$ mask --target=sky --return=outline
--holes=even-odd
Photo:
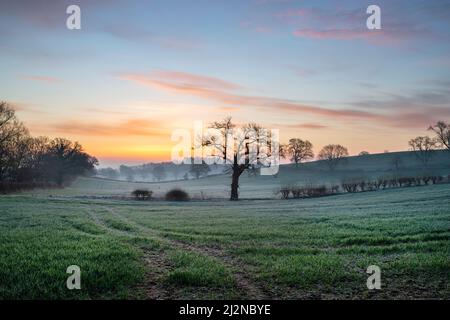
[[[253,0],[141,0],[83,0],[0,0],[0,98],[16,108],[17,114],[35,136],[64,137],[81,142],[87,152],[99,158],[101,166],[169,160],[172,148],[171,133],[178,128],[192,129],[195,120],[206,124],[230,116],[238,123],[258,122],[268,128],[279,129],[282,142],[294,137],[310,140],[316,153],[326,144],[342,144],[354,155],[364,150],[373,153],[407,150],[409,138],[429,134],[427,127],[439,120],[450,121],[450,0],[348,1]],[[81,30],[68,30],[66,8],[74,3],[81,8]],[[381,30],[368,30],[366,8],[373,3],[381,8]]]

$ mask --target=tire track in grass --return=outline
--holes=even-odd
[[[167,259],[162,251],[156,252],[151,250],[143,249],[145,263],[151,266],[145,274],[144,284],[138,284],[135,288],[144,293],[146,299],[159,300],[169,299],[173,298],[173,292],[166,287],[162,285],[160,279],[170,270],[170,266],[167,262]],[[94,209],[92,205],[85,208],[93,222],[108,233],[132,238],[136,238],[138,235],[128,231],[126,231],[111,227],[101,219]],[[128,220],[118,215],[107,207],[100,207],[122,221],[123,222],[130,224]]]
[[[109,212],[118,219],[125,223],[131,225],[146,235],[150,235],[154,239],[175,248],[195,253],[212,258],[217,259],[223,263],[227,268],[231,270],[237,287],[243,296],[243,298],[256,299],[270,299],[271,295],[271,292],[261,285],[257,283],[249,277],[244,265],[235,258],[227,254],[222,250],[217,248],[196,246],[192,244],[185,243],[181,241],[167,238],[161,235],[161,231],[137,223],[117,213],[113,208],[103,206],[101,207]],[[151,260],[156,258],[153,256],[147,256]]]
[[[162,250],[157,252],[149,250],[143,249],[144,253],[144,262],[151,267],[146,270],[144,281],[136,287],[143,292],[146,299],[155,300],[160,300],[173,299],[174,295],[173,290],[169,290],[167,286],[163,285],[162,280],[167,273],[172,269],[172,266],[167,262],[168,260]]]
[[[85,207],[85,209],[88,213],[89,217],[93,220],[94,223],[107,232],[112,234],[124,236],[129,237],[135,237],[136,235],[128,231],[122,230],[115,228],[114,228],[107,224],[104,220],[99,217],[95,210],[92,206],[88,206],[90,207]]]

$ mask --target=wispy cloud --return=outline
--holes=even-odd
[[[236,90],[243,89],[241,86],[234,83],[217,78],[208,76],[193,74],[184,72],[174,71],[157,71],[150,73],[150,77],[159,79],[163,81],[169,81],[180,85],[191,86],[196,86],[206,88],[222,90]]]
[[[298,124],[282,125],[282,127],[285,127],[297,129],[323,129],[328,127],[328,126],[317,123],[300,123]]]
[[[380,112],[345,108],[337,109],[305,104],[295,101],[270,97],[244,95],[236,92],[232,88],[241,88],[241,86],[228,83],[224,85],[223,80],[202,76],[181,73],[182,82],[175,77],[167,77],[168,73],[161,77],[157,77],[159,73],[141,74],[128,73],[120,76],[121,79],[131,81],[143,86],[176,94],[192,96],[215,101],[226,105],[253,108],[260,111],[275,112],[288,112],[296,114],[303,113],[321,117],[326,117],[335,121],[341,120],[346,121],[350,120],[354,123],[370,122],[372,124],[384,126],[413,127],[421,127],[426,126],[443,116],[450,115],[450,109],[434,106],[430,109],[429,103],[437,98],[433,96],[423,96],[421,101],[420,96],[416,96],[415,105],[422,107],[412,111],[406,108],[401,108],[398,101],[388,100],[383,105],[381,101],[368,101],[350,102],[349,105],[374,109]],[[209,84],[203,83],[198,79],[211,79]],[[373,108],[374,105],[383,106],[383,108]],[[432,109],[435,113],[429,113]]]
[[[382,45],[393,45],[408,42],[413,44],[419,40],[442,40],[443,34],[437,33],[434,27],[429,23],[430,19],[425,19],[426,14],[436,16],[436,20],[442,20],[442,14],[438,17],[438,11],[447,9],[448,5],[441,3],[435,6],[427,4],[420,5],[421,9],[417,9],[417,3],[406,3],[388,2],[380,4],[382,11],[382,30],[366,30],[365,24],[367,17],[366,11],[367,5],[359,4],[350,7],[351,3],[330,5],[325,8],[308,6],[288,8],[283,11],[273,13],[279,24],[295,26],[295,30],[290,32],[296,37],[317,40],[364,41],[371,44]]]
[[[400,27],[387,26],[380,30],[354,29],[327,29],[323,30],[319,29],[298,29],[293,32],[293,36],[300,38],[323,40],[344,40],[348,41],[353,40],[358,40],[373,44],[382,45],[393,45],[418,38],[419,36],[428,37],[428,41],[436,37],[428,30],[424,29],[411,29]]]
[[[216,101],[225,104],[252,107],[256,107],[270,111],[276,111],[303,112],[317,115],[334,117],[357,118],[376,118],[378,116],[369,112],[347,109],[336,110],[315,106],[306,105],[293,101],[268,97],[258,96],[247,96],[227,91],[215,85],[200,85],[195,82],[180,82],[176,80],[155,78],[153,73],[148,75],[128,73],[119,77],[122,79],[134,82],[138,84],[156,89],[170,92],[176,94],[180,94],[193,96]],[[221,80],[215,80],[216,84]],[[238,85],[233,86],[240,87]]]
[[[62,80],[56,77],[47,76],[31,75],[22,75],[21,78],[28,80],[36,81],[40,82],[51,83],[57,83],[62,82]]]
[[[97,122],[91,122],[70,121],[51,124],[50,126],[55,132],[67,134],[73,134],[87,136],[162,136],[166,137],[167,133],[161,126],[161,122],[153,120],[137,119],[130,119],[123,122],[113,124]]]
[[[330,39],[335,40],[347,40],[362,39],[366,40],[372,37],[378,37],[382,35],[382,31],[355,30],[349,29],[336,29],[326,30],[304,29],[298,29],[293,33],[296,37],[317,39],[326,40]]]
[[[118,25],[107,25],[101,29],[102,32],[119,39],[127,41],[132,41],[141,44],[153,44],[165,48],[170,49],[189,50],[198,49],[206,47],[205,43],[197,39],[194,39],[186,35],[166,35],[158,34],[152,31],[147,30],[146,27],[129,24],[122,24]]]

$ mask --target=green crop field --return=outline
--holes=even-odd
[[[106,183],[95,179],[84,179],[73,187],[62,190],[38,191],[0,197],[0,298],[5,299],[170,299],[186,298],[205,299],[240,298],[321,299],[390,298],[399,299],[427,298],[450,299],[450,184],[444,184],[337,195],[314,199],[292,200],[242,200],[234,203],[224,200],[194,201],[180,203],[87,198],[75,191],[80,184]],[[66,289],[67,269],[71,264],[81,267],[81,290]],[[368,265],[378,265],[381,269],[382,290],[367,290]],[[120,190],[124,183],[110,182],[111,190]],[[106,189],[97,189],[97,194],[112,194]]]

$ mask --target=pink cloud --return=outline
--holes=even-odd
[[[310,129],[312,130],[323,129],[330,127],[328,126],[317,123],[303,123],[287,124],[275,123],[277,124],[272,124],[272,127],[277,128],[281,128],[300,129]]]
[[[224,90],[233,90],[242,89],[242,87],[236,84],[220,79],[208,76],[205,76],[182,72],[172,71],[155,71],[150,74],[150,76],[161,80],[170,81],[177,83],[180,85],[194,85],[207,88],[214,88]]]
[[[340,40],[345,40],[362,39],[366,40],[375,37],[383,36],[383,32],[379,30],[365,30],[339,29],[322,30],[304,29],[299,29],[293,32],[296,37],[307,38],[325,40],[329,39]]]
[[[410,28],[406,26],[391,26],[389,27],[384,27],[380,30],[356,29],[347,28],[337,29],[329,29],[321,30],[308,28],[295,30],[293,34],[295,37],[307,39],[326,40],[345,40],[343,41],[358,40],[365,41],[371,44],[382,45],[396,45],[403,44],[409,41],[415,41],[420,37],[428,40],[437,39],[436,35],[426,29]]]
[[[61,82],[61,79],[55,77],[47,76],[29,75],[23,75],[25,76],[20,76],[24,79],[36,81],[43,82],[52,83],[56,83]]]
[[[161,122],[153,120],[137,119],[130,119],[123,122],[115,124],[109,124],[96,122],[94,123],[73,121],[58,123],[49,126],[54,130],[60,133],[93,136],[166,136],[168,133],[161,129],[155,129],[161,127]]]
[[[234,107],[238,106],[241,108],[245,106],[266,112],[288,112],[294,114],[303,113],[323,117],[334,120],[340,120],[351,121],[351,123],[368,123],[377,125],[381,125],[403,127],[425,127],[436,121],[435,114],[429,114],[429,112],[416,112],[412,113],[397,109],[390,114],[351,109],[335,109],[312,105],[303,104],[295,101],[284,99],[260,96],[249,96],[230,92],[233,87],[241,88],[241,86],[228,83],[224,86],[220,79],[216,79],[209,84],[203,83],[199,80],[210,79],[207,77],[180,73],[181,76],[172,78],[167,74],[160,78],[154,78],[159,73],[151,73],[150,75],[136,74],[130,74],[120,75],[121,79],[131,81],[143,86],[176,94],[193,96],[217,102]],[[319,128],[317,125],[305,124],[308,128]],[[450,109],[446,114],[450,115]],[[438,116],[442,116],[441,112]]]

